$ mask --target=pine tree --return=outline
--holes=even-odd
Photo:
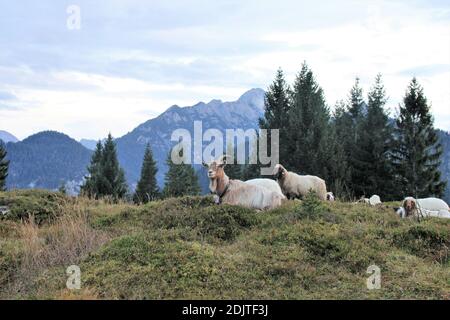
[[[127,192],[127,187],[125,178],[125,174],[124,170],[120,167],[119,162],[117,156],[116,146],[111,134],[109,134],[104,144],[102,158],[102,176],[104,179],[104,188],[105,186],[104,195],[111,195],[115,199],[119,199],[124,198]]]
[[[346,197],[350,198],[354,198],[354,189],[357,189],[356,184],[359,183],[359,177],[352,169],[356,164],[357,159],[355,157],[358,152],[360,127],[365,117],[363,106],[364,106],[363,91],[360,85],[359,78],[356,78],[353,87],[351,88],[347,102],[341,101],[336,105],[334,116],[334,126],[337,139],[340,143],[344,159],[345,157],[345,168],[341,168],[343,176],[342,181],[342,188],[345,189]]]
[[[364,106],[363,92],[362,88],[360,86],[360,80],[358,77],[355,79],[355,83],[351,90],[350,89],[349,104],[348,111],[350,115],[352,120],[357,123],[358,118],[362,117],[363,115],[363,104]]]
[[[288,116],[288,112],[290,108],[289,95],[290,90],[285,80],[282,69],[278,69],[275,79],[268,89],[265,96],[265,108],[264,117],[259,120],[259,125],[260,129],[268,129],[267,137],[268,141],[271,141],[270,129],[279,129],[279,141],[282,143],[278,146],[280,158],[280,162],[285,162],[283,161],[291,156],[287,152],[286,146],[284,142],[287,141],[288,133],[287,122]],[[268,154],[270,154],[270,143],[268,143]]]
[[[141,203],[146,203],[153,200],[157,199],[159,196],[159,189],[157,184],[156,175],[158,170],[155,162],[153,158],[152,149],[151,151],[150,145],[147,145],[145,151],[141,172],[141,176],[136,188],[135,195],[134,193],[133,201],[138,204]]]
[[[0,141],[0,191],[5,191],[6,189],[6,179],[8,175],[8,173],[9,161],[5,159],[7,154],[6,149],[2,141]]]
[[[400,112],[396,122],[395,139],[395,148],[393,153],[395,170],[397,174],[397,187],[401,189],[402,196],[427,197],[431,196],[442,197],[447,183],[442,181],[439,169],[442,153],[442,147],[439,141],[433,124],[433,120],[428,103],[421,86],[418,82],[416,78],[413,78],[408,87],[403,103],[400,107]]]
[[[89,175],[85,179],[84,183],[81,187],[81,193],[91,198],[96,198],[100,195],[100,191],[101,187],[99,186],[100,182],[101,174],[101,163],[103,150],[103,146],[100,140],[96,143],[96,148],[92,156],[90,164],[87,169]]]
[[[247,156],[247,157],[245,165],[243,166],[242,173],[242,180],[246,181],[249,180],[262,177],[261,176],[261,169],[259,164],[258,163],[254,164],[250,164],[250,156],[252,155]],[[255,154],[259,153],[258,152],[258,145],[253,151],[253,158],[255,158]]]
[[[242,178],[242,165],[237,163],[237,147],[234,147],[234,151],[232,153],[232,147],[230,143],[227,147],[227,154],[229,155],[234,154],[234,159],[233,163],[228,164],[228,162],[225,168],[225,172],[230,179],[237,179],[241,180]]]
[[[193,167],[189,164],[181,163],[183,164],[174,164],[171,159],[171,153],[169,152],[166,162],[168,167],[168,171],[165,176],[165,185],[163,191],[164,197],[179,197],[187,195],[199,195],[201,190],[199,185],[198,178]]]
[[[305,174],[310,174],[317,175],[331,183],[334,179],[332,172],[335,151],[336,147],[335,142],[331,135],[329,110],[326,105],[322,89],[316,81],[312,71],[309,68],[305,62],[300,72],[296,78],[291,96],[291,106],[288,112],[288,119],[286,123],[288,133],[286,139],[281,141],[286,149],[286,157],[284,160],[287,169]]]
[[[90,166],[88,168],[89,175],[81,189],[83,193],[90,197],[101,198],[99,197],[109,196],[116,200],[124,198],[127,192],[127,188],[124,171],[120,166],[117,158],[116,145],[110,133],[103,146],[100,141],[97,144],[96,149],[92,157]]]
[[[393,198],[392,160],[390,156],[392,148],[392,126],[389,122],[388,114],[386,113],[385,106],[387,99],[381,75],[377,74],[375,83],[368,95],[368,100],[367,115],[356,128],[358,137],[351,163],[352,167],[352,176],[353,188],[357,196],[379,194],[382,199],[389,200]]]

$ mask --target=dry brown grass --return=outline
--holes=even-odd
[[[104,232],[93,229],[89,224],[89,215],[80,211],[70,215],[66,214],[57,219],[55,223],[43,228],[39,228],[32,218],[22,224],[20,229],[21,239],[23,242],[23,260],[22,269],[34,272],[52,266],[67,266],[78,263],[82,258],[90,252],[96,249],[110,239]]]
[[[35,283],[41,274],[45,275],[48,271],[60,267],[64,270],[68,266],[77,264],[86,256],[111,239],[105,231],[93,229],[90,224],[90,215],[85,198],[71,202],[67,202],[58,209],[62,211],[59,216],[52,224],[38,225],[33,216],[17,224],[17,242],[20,249],[20,255],[17,255],[17,268],[13,280],[8,283],[8,287],[3,290],[5,295],[10,298],[24,291],[32,292],[34,287],[36,296],[40,296],[40,290],[46,290]],[[95,293],[86,291],[71,294],[62,290],[59,299],[96,299]]]

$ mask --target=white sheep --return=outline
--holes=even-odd
[[[239,205],[253,209],[262,210],[272,209],[281,205],[284,197],[263,187],[245,183],[239,180],[232,180],[225,174],[224,169],[226,162],[226,156],[223,156],[218,159],[208,164],[202,164],[208,168],[208,176],[210,180],[209,188],[211,192],[215,194],[217,203],[224,203],[234,205]]]
[[[382,204],[380,196],[376,195],[374,195],[370,198],[366,198],[362,197],[361,199],[356,202],[359,203],[363,203],[368,204],[372,206],[376,206]]]
[[[279,185],[277,182],[271,179],[257,178],[258,179],[253,179],[245,181],[246,184],[254,185],[258,186],[263,187],[282,196],[284,198],[285,198]]]
[[[412,197],[406,197],[403,202],[402,207],[398,208],[395,208],[396,213],[402,218],[411,217],[431,217],[450,218],[450,209],[447,203],[443,200],[437,198],[433,198],[415,199]]]
[[[324,180],[320,178],[315,176],[305,175],[299,175],[293,172],[287,171],[281,164],[277,164],[274,168],[274,176],[280,186],[283,193],[288,199],[296,198],[300,198],[306,196],[310,191],[315,192],[320,199],[325,201],[327,198],[327,193],[326,184]]]

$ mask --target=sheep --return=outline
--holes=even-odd
[[[335,201],[335,197],[333,193],[334,192],[328,192],[326,195],[327,201],[333,202]]]
[[[216,204],[224,203],[234,205],[239,205],[250,208],[260,210],[266,210],[278,207],[282,204],[283,197],[282,196],[263,187],[257,186],[258,185],[247,184],[240,180],[232,180],[225,174],[224,169],[226,162],[226,154],[208,164],[203,163],[204,166],[208,168],[208,176],[210,180],[209,190],[216,195]]]
[[[376,195],[374,195],[370,198],[368,198],[362,197],[359,201],[358,199],[357,203],[363,203],[368,204],[372,206],[376,206],[382,204],[380,196]]]
[[[402,218],[411,217],[416,217],[420,219],[422,217],[431,217],[450,218],[450,210],[448,204],[444,201],[437,198],[433,198],[415,199],[412,197],[406,197],[403,202],[402,207],[398,208],[394,208],[395,212]]]
[[[275,178],[280,186],[283,193],[288,199],[304,197],[311,191],[315,192],[320,199],[324,201],[327,200],[327,193],[326,184],[324,180],[320,178],[315,176],[305,175],[299,175],[293,172],[287,171],[281,164],[277,164],[274,168],[273,174]]]
[[[270,179],[256,178],[258,179],[253,179],[245,181],[246,184],[254,185],[258,186],[263,187],[282,196],[284,198],[286,198],[282,192],[282,191],[279,185],[275,180]]]

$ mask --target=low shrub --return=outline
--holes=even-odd
[[[62,213],[62,207],[68,203],[73,201],[71,198],[66,196],[61,193],[42,190],[18,190],[16,191],[0,193],[0,206],[7,206],[9,210],[9,213],[0,217],[0,219],[7,219],[16,221],[27,220],[32,216],[38,225],[52,221]]]
[[[398,247],[404,249],[417,256],[424,258],[428,258],[441,263],[447,263],[450,259],[450,229],[449,224],[443,223],[440,225],[432,224],[425,221],[425,222],[408,226],[400,229],[393,234],[393,243]]]
[[[253,210],[237,206],[223,205],[219,206],[211,205],[207,207],[202,207],[190,210],[178,210],[162,212],[154,212],[150,223],[153,228],[163,228],[167,229],[178,228],[190,228],[194,229],[202,240],[212,240],[216,239],[226,241],[234,240],[239,233],[244,229],[248,229],[257,224],[258,224],[257,214]]]

